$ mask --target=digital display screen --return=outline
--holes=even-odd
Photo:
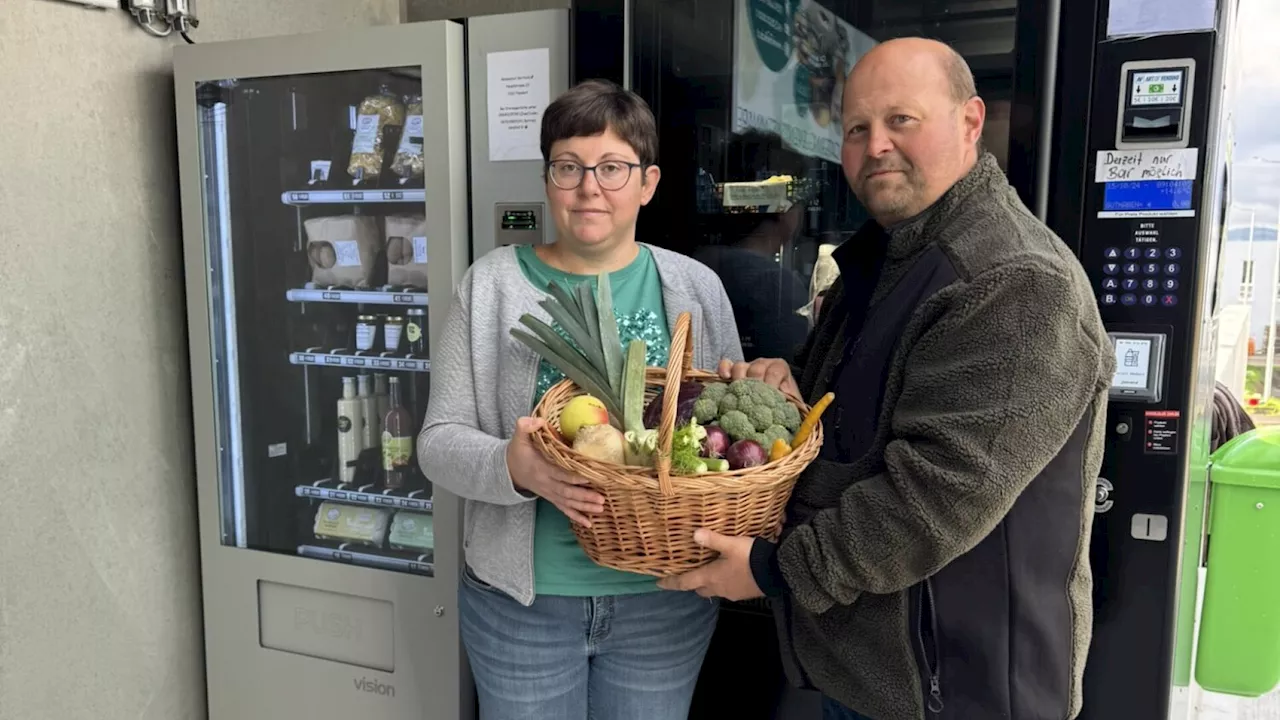
[[[1185,74],[1185,70],[1179,69],[1169,70],[1137,71],[1132,73],[1130,105],[1134,107],[1165,105],[1178,105],[1182,103]]]
[[[1143,390],[1147,388],[1150,382],[1151,355],[1153,342],[1149,339],[1127,338],[1116,338],[1114,342],[1116,369],[1112,382],[1112,388],[1119,389]]]
[[[1193,180],[1152,180],[1109,182],[1105,183],[1103,202],[1103,210],[1108,212],[1131,211],[1161,211],[1188,210],[1192,208]]]

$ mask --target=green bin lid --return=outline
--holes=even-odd
[[[1273,425],[1260,427],[1240,435],[1221,446],[1211,457],[1210,480],[1211,484],[1220,484],[1280,489],[1280,426]]]

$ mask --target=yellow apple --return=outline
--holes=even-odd
[[[602,401],[590,395],[581,395],[572,399],[561,412],[560,419],[560,430],[563,437],[572,444],[580,428],[587,426],[609,424],[609,418],[608,412]]]

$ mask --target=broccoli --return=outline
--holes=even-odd
[[[730,412],[739,410],[739,397],[733,394],[726,394],[718,403],[719,416],[723,417]]]
[[[780,408],[775,408],[774,413],[775,420],[789,431],[793,433],[798,429],[802,421],[801,413],[797,407],[789,402],[787,402]]]
[[[775,415],[774,410],[763,405],[754,405],[747,410],[746,413],[757,432],[763,432],[771,426],[775,424],[774,419]]]
[[[758,379],[744,378],[728,384],[714,383],[705,388],[694,408],[694,414],[699,422],[719,424],[735,442],[749,438],[768,449],[776,436],[790,443],[791,435],[801,424],[800,413],[779,390]]]
[[[790,445],[792,439],[792,435],[786,428],[781,425],[772,425],[762,432],[763,439],[760,443],[762,447],[768,450],[772,447],[774,441],[779,439]]]
[[[751,421],[744,412],[732,410],[720,416],[720,427],[734,440],[748,439],[755,435],[755,429]]]
[[[712,383],[705,386],[700,396],[700,399],[708,399],[717,403],[725,396],[728,391],[728,385],[721,383]]]
[[[775,409],[789,404],[785,396],[777,389],[757,379],[745,378],[733,382],[729,387],[729,392],[739,397],[739,409],[743,408],[744,402],[748,407],[759,405]]]
[[[705,424],[717,419],[719,416],[719,408],[716,399],[709,398],[704,395],[695,402],[693,408],[693,413],[697,422]]]

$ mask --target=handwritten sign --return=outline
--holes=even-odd
[[[1095,177],[1095,182],[1102,183],[1153,180],[1195,180],[1198,148],[1184,149],[1146,150],[1110,150],[1098,152]]]

